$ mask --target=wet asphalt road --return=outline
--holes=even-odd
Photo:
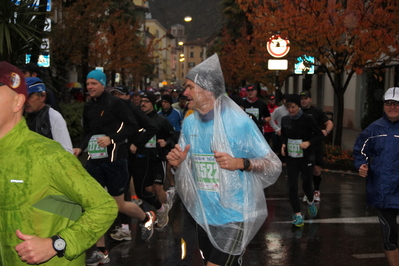
[[[286,180],[283,173],[274,185],[265,190],[269,212],[269,216],[260,230],[248,246],[243,258],[243,266],[258,265],[283,266],[334,266],[338,265],[347,266],[380,266],[388,265],[383,254],[381,234],[375,209],[367,206],[365,192],[365,180],[355,174],[336,171],[324,171],[321,187],[321,200],[319,204],[319,214],[310,220],[304,202],[303,211],[306,220],[303,228],[297,229],[291,228],[291,217],[292,213],[288,197]],[[110,252],[111,262],[105,266],[177,266],[188,265],[192,266],[203,265],[199,253],[190,250],[193,231],[189,229],[182,233],[182,224],[184,213],[181,203],[178,199],[170,212],[170,220],[168,226],[161,230],[156,230],[152,239],[148,242],[140,241],[140,229],[135,219],[131,219],[132,241],[118,242],[107,237],[106,242]],[[181,260],[181,238],[182,234],[187,242],[187,255],[185,260]],[[119,225],[120,219],[116,219],[115,225]]]

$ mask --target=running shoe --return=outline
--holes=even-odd
[[[154,225],[156,218],[156,216],[154,212],[152,211],[148,211],[150,212],[146,212],[146,216],[148,217],[148,221],[145,223],[140,223],[141,228],[142,226],[141,233],[141,239],[145,241],[149,241],[152,236],[154,231]]]
[[[131,231],[122,227],[116,226],[115,231],[116,231],[115,233],[111,233],[110,236],[113,239],[118,241],[122,241],[124,240],[128,241],[132,239],[131,236]]]
[[[100,251],[96,250],[97,251],[93,251],[92,256],[88,259],[86,261],[86,265],[89,266],[96,266],[100,264],[105,264],[110,262],[110,259],[108,255],[108,251],[105,252],[107,253],[104,253]]]
[[[138,198],[136,199],[131,199],[131,202],[133,202],[137,204],[139,206],[144,202],[140,199]]]
[[[303,227],[304,225],[304,223],[302,215],[298,215],[294,214],[293,216],[293,220],[292,225],[296,227]]]
[[[169,220],[168,213],[170,209],[169,205],[167,204],[162,204],[163,208],[163,211],[157,210],[157,222],[156,226],[157,228],[161,228],[165,227],[168,223]]]
[[[316,190],[314,192],[314,201],[316,202],[320,202],[321,200],[321,195],[320,191]]]
[[[308,204],[308,212],[311,217],[315,217],[317,215],[318,211],[318,210],[314,202],[310,204]]]

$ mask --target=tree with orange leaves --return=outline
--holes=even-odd
[[[151,63],[149,56],[152,46],[148,44],[145,48],[142,41],[144,41],[139,32],[141,25],[137,22],[133,12],[133,5],[131,1],[127,0],[122,1],[100,0],[96,1],[86,0],[68,0],[70,1],[57,2],[56,8],[59,12],[61,18],[53,28],[52,33],[52,47],[55,60],[61,65],[68,67],[76,66],[81,69],[81,77],[84,79],[89,70],[101,65],[108,76],[113,76],[117,73],[122,73],[125,83],[128,79],[137,84],[143,76],[148,76],[152,73],[148,73]]]
[[[396,0],[376,0],[372,1],[354,0],[340,1],[322,0],[316,1],[290,0],[272,1],[250,0],[235,0],[242,10],[247,13],[249,21],[254,25],[253,39],[267,39],[277,32],[289,39],[291,44],[290,56],[294,58],[305,54],[316,58],[315,66],[322,70],[328,77],[334,90],[338,106],[337,111],[336,134],[334,142],[337,146],[341,144],[344,112],[344,94],[354,74],[361,74],[363,69],[397,59],[399,44],[398,38],[399,34],[399,16],[398,18],[399,5]]]

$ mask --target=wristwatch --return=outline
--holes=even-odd
[[[51,238],[53,242],[53,247],[56,252],[58,257],[63,257],[65,253],[66,247],[66,243],[64,239],[58,235],[55,235],[51,237]]]
[[[242,169],[239,170],[243,171],[247,170],[250,166],[250,162],[249,159],[245,158],[244,159],[244,164],[243,162],[244,166]]]

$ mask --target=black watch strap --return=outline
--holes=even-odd
[[[243,171],[247,170],[250,166],[250,162],[249,159],[245,158],[244,159],[244,164],[243,162],[244,166],[242,169],[239,170]]]
[[[56,252],[58,257],[63,257],[65,253],[66,247],[66,243],[64,239],[58,235],[55,235],[51,237],[51,238],[53,242],[53,247]]]

